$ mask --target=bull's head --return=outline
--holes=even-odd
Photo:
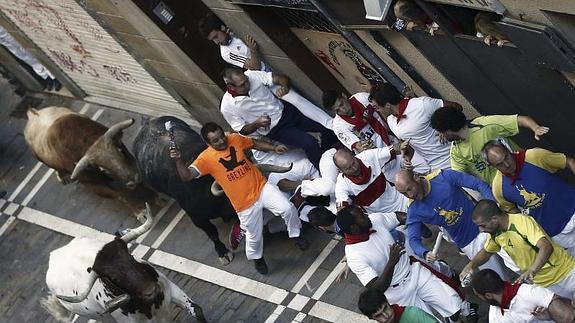
[[[152,305],[159,307],[164,297],[162,288],[158,281],[158,274],[150,265],[138,262],[129,253],[127,243],[148,231],[151,227],[153,222],[150,206],[146,203],[146,222],[139,227],[131,230],[120,238],[106,244],[98,253],[92,267],[88,269],[90,273],[90,280],[89,287],[83,292],[75,296],[55,295],[60,299],[67,302],[78,303],[86,299],[90,292],[95,282],[99,277],[104,286],[116,297],[106,303],[106,311],[111,312],[120,307],[131,313],[137,310],[151,318]]]
[[[123,130],[134,124],[134,119],[130,119],[118,123],[109,128],[86,152],[82,158],[77,162],[70,179],[75,180],[88,167],[96,167],[114,179],[120,180],[128,189],[134,189],[141,181],[141,180],[134,157],[130,153],[121,141]]]

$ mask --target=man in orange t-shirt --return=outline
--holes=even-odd
[[[255,260],[255,268],[262,274],[267,274],[268,269],[263,256],[263,241],[262,237],[263,223],[263,208],[267,209],[277,216],[281,216],[285,221],[290,239],[295,237],[297,246],[303,250],[309,248],[309,243],[300,233],[301,223],[296,209],[276,186],[267,183],[266,179],[245,155],[244,151],[251,148],[263,151],[274,151],[280,154],[285,152],[289,149],[283,145],[275,145],[267,142],[249,138],[236,133],[225,135],[223,129],[215,123],[206,123],[201,130],[201,135],[209,147],[202,152],[191,165],[186,166],[181,158],[180,152],[176,149],[170,149],[170,156],[175,159],[178,173],[182,181],[189,181],[204,175],[212,175],[224,191],[238,215],[242,229],[246,230],[246,255],[249,260]]]

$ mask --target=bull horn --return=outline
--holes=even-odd
[[[210,189],[212,194],[215,196],[221,196],[225,193],[224,192],[221,186],[215,181],[212,184]]]
[[[287,172],[291,170],[293,166],[293,162],[292,164],[291,162],[289,166],[281,166],[270,164],[255,164],[256,167],[263,173],[269,173],[273,172],[278,173],[283,173]]]
[[[90,273],[88,287],[84,292],[74,296],[70,296],[56,295],[57,298],[63,301],[65,301],[71,303],[79,303],[86,299],[98,277],[95,271],[93,269]]]
[[[153,222],[153,218],[150,206],[147,202],[146,205],[146,211],[144,215],[146,219],[144,223],[138,227],[133,229],[131,229],[124,235],[120,238],[126,243],[128,243],[151,229]]]
[[[115,124],[109,128],[103,136],[105,140],[111,140],[115,138],[118,133],[127,128],[133,124],[135,120],[132,118],[133,119],[126,120]]]
[[[105,302],[104,307],[105,305],[105,313],[110,313],[114,311],[125,304],[130,301],[130,297],[131,298],[129,294],[123,294],[116,297],[109,301]]]
[[[70,177],[71,180],[76,180],[80,173],[90,165],[90,161],[88,156],[85,155],[78,161]]]

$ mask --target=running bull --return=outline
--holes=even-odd
[[[171,301],[201,321],[205,321],[201,307],[196,304],[177,286],[150,265],[135,259],[128,251],[127,243],[149,230],[153,222],[149,206],[146,204],[145,223],[108,243],[88,238],[78,237],[65,246],[51,252],[46,280],[50,295],[42,300],[42,306],[60,322],[71,322],[74,314],[88,318],[100,320],[109,314],[118,322],[171,322],[169,310]]]
[[[141,185],[141,179],[134,159],[121,141],[122,131],[134,123],[133,118],[115,124],[109,128],[67,108],[61,107],[48,107],[40,110],[29,109],[27,113],[28,119],[24,132],[25,138],[34,155],[43,163],[56,171],[60,182],[67,184],[76,180],[87,186],[101,196],[118,199],[125,203],[135,213],[144,212],[144,202],[154,200],[156,196],[155,192]]]

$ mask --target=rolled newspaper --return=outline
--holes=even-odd
[[[441,242],[443,239],[443,232],[440,231],[437,236],[432,252],[433,255],[437,256],[437,254],[439,250],[440,244],[441,246]]]

